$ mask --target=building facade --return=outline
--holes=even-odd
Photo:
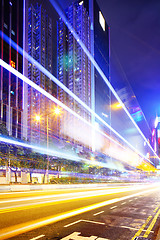
[[[77,96],[97,113],[102,118],[110,124],[110,91],[100,74],[88,58],[79,44],[74,38],[71,32],[67,28],[62,19],[60,18],[58,22],[58,79],[65,85]],[[69,22],[93,57],[109,81],[109,28],[97,3],[95,0],[85,0],[83,1],[77,1],[68,7],[66,14]],[[59,92],[59,99],[68,105],[86,119],[90,121],[94,124],[96,118],[87,113],[84,108],[80,106],[70,97],[60,89]],[[71,122],[67,124],[70,126],[73,117],[66,118],[66,122]]]
[[[56,68],[54,67],[56,64],[56,50],[55,43],[56,39],[54,39],[55,35],[56,27],[56,13],[53,8],[49,3],[49,1],[45,2],[36,0],[38,1],[29,1],[27,5],[27,14],[28,18],[27,25],[27,32],[28,46],[27,53],[31,56],[47,70],[52,74],[56,76]],[[46,142],[47,128],[52,130],[52,118],[50,114],[53,110],[54,104],[36,90],[29,86],[28,87],[28,96],[27,100],[28,116],[28,128],[27,137],[30,142],[35,142],[39,143]],[[28,66],[27,72],[28,78],[54,96],[58,95],[57,94],[56,87],[51,79],[50,79],[39,69],[32,63],[28,62],[27,66]],[[37,122],[35,118],[36,115],[42,116],[41,121]]]
[[[58,74],[58,80],[62,83],[81,100],[88,106],[91,107],[91,63],[84,51],[79,44],[70,31],[66,26],[61,18],[60,18],[58,22],[57,35],[58,35],[57,42],[57,46],[58,54],[57,58],[58,68],[57,66]],[[73,27],[78,35],[85,45],[85,46],[91,53],[91,40],[90,21],[88,13],[85,8],[83,4],[76,2],[69,6],[66,12],[69,24]],[[78,103],[70,96],[60,88],[59,89],[58,96],[60,101],[61,101],[73,110],[79,115],[90,122],[91,117],[89,113]],[[61,129],[62,135],[65,135],[65,130],[69,129],[72,124],[73,132],[76,127],[81,128],[83,127],[83,123],[79,122],[77,127],[77,120],[72,114],[66,113],[61,123]]]
[[[1,33],[0,38],[0,58],[10,65],[14,68],[21,73],[23,72],[23,60],[22,55],[18,51],[18,46],[23,47],[23,25],[21,24],[23,21],[23,0],[12,1],[10,0],[0,0],[0,29]],[[14,75],[9,72],[2,67],[0,69],[1,80],[0,83],[0,119],[1,123],[4,123],[10,135],[17,138],[22,138],[22,126],[23,102],[22,98],[23,90],[23,85],[22,80],[18,78]],[[12,40],[16,44],[14,48],[12,46]]]

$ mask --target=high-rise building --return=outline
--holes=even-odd
[[[108,80],[110,81],[109,69],[110,47],[109,30],[110,32],[109,27],[103,15],[103,13],[98,4],[96,0],[85,0],[80,2],[86,8],[89,13],[89,15],[91,23],[91,53],[95,60],[98,65],[105,75]],[[91,96],[92,102],[92,109],[102,118],[110,124],[110,90],[106,84],[104,80],[97,69],[92,64],[91,77],[92,79],[91,84],[92,88],[91,92],[92,98]]]
[[[18,44],[21,48],[23,45],[23,4],[23,0],[11,1],[13,0],[0,0],[0,29],[1,33],[0,40],[0,58],[17,70],[22,73],[23,71],[23,60],[22,56],[18,53]],[[2,66],[0,69],[1,80],[0,83],[0,121],[5,124],[9,134],[17,138],[22,138],[21,123],[22,116],[23,110],[22,94],[23,86],[22,80],[17,78],[17,77],[6,70]],[[13,40],[16,44],[15,48],[12,47],[11,42]],[[7,36],[7,39],[4,37]]]
[[[97,70],[88,58],[79,44],[74,38],[71,32],[67,28],[62,19],[60,18],[58,22],[58,79],[64,84],[83,101],[97,113],[101,117],[110,124],[110,90]],[[109,28],[97,3],[96,0],[85,0],[83,1],[77,1],[68,7],[66,14],[69,22],[75,30],[86,47],[94,58],[109,81]],[[87,119],[94,124],[95,118],[87,113],[84,108],[75,104],[71,97],[69,97],[61,90],[59,90],[59,99],[64,102],[76,110],[80,110],[78,113],[83,116],[87,116]]]
[[[47,70],[54,75],[56,75],[56,43],[55,45],[56,39],[56,17],[57,15],[55,11],[48,1],[47,2],[35,0],[36,1],[29,1],[27,5],[27,18],[28,16],[27,25],[27,32],[28,46],[27,53],[31,56]],[[47,98],[34,89],[29,86],[28,89],[28,97],[27,101],[28,109],[28,134],[27,138],[32,142],[41,142],[46,141],[47,123],[50,130],[52,127],[52,119],[50,114],[53,109],[53,103],[49,102]],[[49,93],[55,96],[57,96],[56,87],[52,81],[33,64],[28,61],[28,67],[27,72],[28,78],[44,89]],[[34,117],[37,115],[42,115],[41,123],[36,122]]]
[[[58,22],[58,79],[65,85],[77,96],[84,102],[89,106],[91,105],[91,92],[90,88],[91,80],[91,65],[90,61],[81,47],[77,42],[70,31],[66,27],[61,17]],[[73,3],[68,9],[66,13],[68,18],[69,23],[72,25],[82,41],[86,44],[85,45],[89,51],[91,50],[90,27],[90,22],[88,14],[84,6],[77,3]],[[60,100],[66,103],[67,99],[66,100],[66,95],[60,88],[59,92],[59,96]],[[73,101],[71,97],[67,103],[69,106],[73,105]],[[86,112],[79,108],[79,112],[82,116]]]
[[[59,81],[63,83],[66,87],[83,101],[87,105],[91,108],[91,63],[84,51],[78,43],[71,32],[66,26],[61,18],[60,18],[58,22],[58,31],[57,29],[58,37],[58,73],[58,77]],[[77,2],[70,5],[67,10],[66,13],[69,22],[85,45],[87,49],[91,52],[91,38],[90,21],[88,13],[83,4],[77,3]],[[67,95],[63,90],[59,88],[59,99],[77,113],[84,118],[90,122],[90,116],[84,108],[79,104],[70,96]],[[65,114],[61,127],[62,129],[64,122],[67,129],[72,125],[74,130],[76,126],[76,119],[70,114]],[[78,127],[82,127],[83,124],[79,122]],[[62,133],[64,131],[61,129]]]

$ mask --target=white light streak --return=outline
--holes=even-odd
[[[123,148],[124,148],[123,146],[109,136],[105,134],[101,131],[94,125],[86,120],[80,116],[75,112],[57,99],[47,92],[42,88],[40,87],[29,79],[23,75],[15,69],[13,68],[1,59],[0,60],[0,65],[2,66],[26,83],[41,93],[49,99],[57,104],[67,111],[69,112],[77,118],[84,122],[86,124],[87,124],[93,128],[97,130],[96,131],[100,132],[101,134],[109,139],[113,142],[117,144]],[[126,140],[117,132],[96,114],[94,113],[97,118],[100,118],[101,122],[105,122],[103,123],[108,126],[111,130],[125,142],[126,142],[126,144],[130,146],[131,150],[132,149],[145,159],[148,160],[144,155],[140,153]],[[49,154],[48,150],[47,149],[47,154]],[[92,112],[91,108],[90,111]],[[55,156],[57,156],[56,154]],[[45,151],[46,153],[46,150]]]
[[[27,59],[33,64],[41,71],[53,81],[67,93],[72,97],[88,111],[93,115],[102,123],[107,127],[117,136],[124,142],[134,151],[138,154],[144,159],[152,164],[152,162],[148,159],[133,146],[124,138],[108,124],[98,115],[82,101],[64,85],[48,71],[40,64],[21,48],[18,45],[18,50],[20,54],[24,54]],[[67,26],[72,33],[75,38],[79,43],[82,48],[97,70],[116,98],[123,108],[131,120],[132,122],[140,133],[154,154],[159,158],[158,156],[152,148],[150,144],[145,137],[133,119],[125,106],[108,80],[94,59],[81,40],[79,40],[79,36],[76,33],[73,27],[72,27],[63,13],[59,8],[57,4],[54,0],[50,0],[50,1],[64,21]],[[34,86],[31,85],[27,82],[30,86],[34,87],[35,85],[38,87],[34,88],[39,91],[38,88],[43,90],[41,93],[47,97],[50,96],[53,98],[49,98],[63,108],[68,111],[79,119],[93,127],[94,129],[95,127],[77,114],[65,105],[59,101],[51,95],[34,83],[28,79],[28,80],[34,84]],[[11,41],[11,45],[15,48],[17,48],[17,45],[4,34],[3,35],[4,39],[8,42]],[[113,139],[107,135],[102,132],[101,133],[101,134],[117,144],[124,148],[123,146],[118,143]],[[44,93],[45,91],[48,95],[48,96],[45,95]],[[0,36],[2,35],[2,31],[0,31]],[[20,78],[24,81],[25,80],[20,77],[18,78]]]
[[[74,37],[77,41],[88,57],[103,79],[114,95],[123,108],[126,113],[132,122],[139,132],[143,138],[147,143],[149,147],[152,151],[157,157],[160,160],[158,156],[142,132],[132,117],[116,92],[99,66],[86,47],[84,43],[80,40],[78,35],[72,26],[69,22],[66,16],[60,8],[55,0],[50,0],[51,3],[56,10],[59,15],[63,20],[66,25],[71,32]],[[149,160],[144,157],[144,159],[145,159],[150,162]],[[130,148],[131,147],[131,145],[133,150],[133,146],[131,144]],[[123,138],[121,137],[120,137],[121,139]],[[125,142],[127,142],[126,139]]]

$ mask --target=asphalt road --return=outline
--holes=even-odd
[[[121,185],[102,188],[74,189],[66,189],[47,191],[41,191],[9,193],[0,193],[0,239],[29,240],[33,240],[40,239],[44,240],[49,239],[76,240],[103,240],[107,239],[112,240],[117,240],[128,239],[133,240],[137,236],[144,237],[141,239],[155,239],[159,227],[160,201],[160,186],[151,184],[139,185],[135,184],[133,185]]]

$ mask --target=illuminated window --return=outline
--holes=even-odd
[[[103,30],[105,31],[105,20],[100,10],[99,13],[99,22]]]
[[[10,64],[11,66],[11,67],[15,68],[15,62],[11,60]]]

